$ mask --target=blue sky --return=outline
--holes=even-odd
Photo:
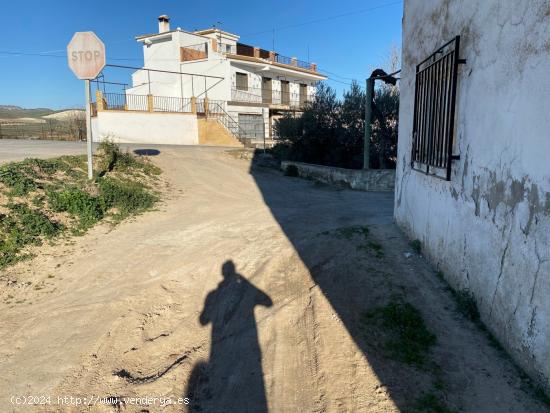
[[[135,35],[156,32],[158,28],[156,18],[163,13],[171,17],[171,26],[189,30],[207,28],[221,21],[220,28],[241,35],[241,42],[269,49],[273,48],[273,27],[275,31],[275,49],[285,56],[296,56],[302,60],[309,60],[317,63],[320,69],[333,78],[329,84],[341,92],[352,79],[364,80],[373,68],[386,61],[390,48],[401,45],[402,2],[393,0],[335,0],[300,1],[284,0],[259,2],[248,0],[233,2],[226,1],[194,2],[180,0],[134,1],[96,0],[89,2],[62,0],[53,1],[28,0],[3,3],[0,18],[0,36],[4,41],[0,48],[0,104],[12,104],[24,107],[49,107],[58,109],[83,105],[83,82],[76,79],[67,66],[65,54],[66,45],[75,31],[94,31],[106,45],[108,63],[136,66],[142,66],[142,49],[134,39]],[[130,82],[130,71],[118,71],[114,74],[110,69],[107,80]],[[18,55],[4,52],[28,53]]]

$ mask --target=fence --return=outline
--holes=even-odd
[[[192,103],[190,98],[169,97],[155,96],[153,98],[153,112],[163,112],[186,113],[192,113]]]
[[[83,140],[86,136],[86,126],[84,116],[71,120],[55,120],[49,119],[42,122],[14,122],[0,123],[0,139],[20,139],[18,138],[35,139],[64,140]]]
[[[288,105],[294,108],[299,108],[309,102],[313,102],[315,95],[313,94],[309,94],[285,92],[278,90],[274,90],[258,88],[252,88],[250,87],[245,90],[233,88],[232,91],[232,101],[239,102],[256,103]]]
[[[185,98],[165,96],[141,95],[126,93],[103,93],[99,90],[96,94],[96,101],[94,105],[94,112],[114,110],[125,111],[159,112],[172,113],[193,113],[193,98]],[[196,107],[199,112],[204,112],[204,99],[195,99]]]

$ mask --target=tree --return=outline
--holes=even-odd
[[[358,169],[363,168],[363,141],[364,137],[365,93],[357,82],[353,82],[349,90],[344,93],[342,100],[338,99],[334,90],[323,83],[319,84],[315,100],[305,106],[301,114],[285,114],[275,125],[279,141],[273,152],[282,159],[286,159],[331,166]],[[375,104],[371,150],[371,168],[395,168],[397,140],[397,121],[399,94],[397,88],[381,85],[375,92]]]

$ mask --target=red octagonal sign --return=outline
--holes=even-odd
[[[95,79],[103,69],[106,63],[105,52],[105,47],[102,41],[92,32],[76,32],[67,47],[68,64],[71,69],[79,79],[88,80]]]

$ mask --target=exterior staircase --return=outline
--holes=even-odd
[[[209,116],[215,119],[219,125],[239,142],[242,144],[240,145],[249,148],[256,148],[256,144],[253,144],[252,139],[246,137],[244,132],[237,122],[226,112],[220,104],[216,103],[209,108]]]

